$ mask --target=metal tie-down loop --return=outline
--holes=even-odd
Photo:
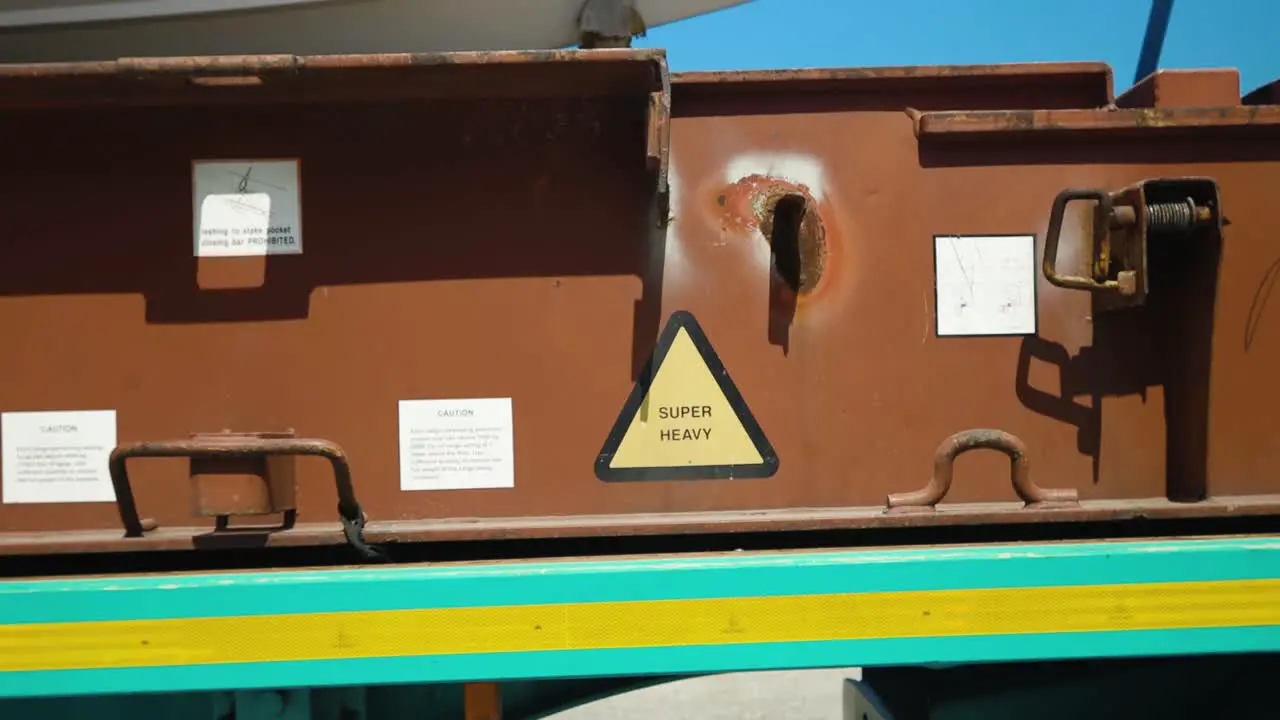
[[[1011,484],[1026,508],[1053,506],[1078,506],[1078,492],[1073,488],[1048,489],[1037,486],[1030,478],[1030,466],[1025,444],[1019,438],[1005,431],[994,429],[973,429],[956,433],[945,440],[935,452],[933,473],[926,487],[916,491],[888,495],[886,503],[889,512],[932,511],[944,499],[952,484],[955,460],[961,454],[970,450],[982,448],[997,450],[1007,455],[1011,462]]]
[[[324,457],[332,467],[339,500],[338,509],[346,542],[368,560],[383,559],[383,555],[364,540],[363,533],[367,520],[355,496],[348,461],[342,449],[334,443],[322,440],[290,438],[225,438],[214,435],[183,440],[134,443],[116,447],[109,456],[109,470],[115,493],[117,506],[127,538],[143,537],[145,531],[156,528],[154,521],[140,519],[127,472],[127,460],[137,458],[236,459],[283,455]],[[294,515],[286,512],[285,529],[292,526]]]
[[[1215,219],[1213,206],[1198,204],[1192,197],[1170,202],[1147,202],[1145,183],[1136,188],[1113,193],[1100,189],[1065,189],[1055,197],[1046,231],[1042,265],[1043,275],[1051,284],[1062,288],[1114,294],[1131,299],[1129,304],[1142,303],[1147,292],[1147,247],[1149,235],[1159,233],[1187,233]],[[1091,201],[1096,204],[1089,242],[1089,277],[1059,273],[1057,266],[1059,246],[1067,207],[1073,201]],[[1114,236],[1114,231],[1123,231]]]

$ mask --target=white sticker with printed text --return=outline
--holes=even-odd
[[[232,161],[198,161],[193,164],[194,230],[194,252],[196,257],[235,257],[302,253],[300,182],[298,160]]]
[[[504,488],[514,487],[514,449],[512,400],[508,398],[433,400],[402,400],[399,404],[400,484],[404,491]]]
[[[47,412],[7,412],[0,414],[0,461],[2,465],[0,499],[6,504],[112,502],[115,496],[108,469],[108,459],[117,442],[116,412],[112,410],[95,411]]]

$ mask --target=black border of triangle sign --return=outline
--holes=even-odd
[[[595,473],[598,479],[606,482],[723,479],[759,479],[773,476],[779,468],[778,456],[692,313],[681,309],[673,313],[659,337],[653,353],[633,388],[604,443],[595,463]],[[762,463],[747,465],[676,466],[632,468],[613,468],[609,466],[635,416],[639,411],[659,370],[681,329],[686,330],[695,347],[762,458]]]

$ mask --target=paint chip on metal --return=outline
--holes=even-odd
[[[624,406],[597,459],[596,477],[606,481],[760,478],[772,476],[780,465],[777,456],[693,315],[682,310],[673,314],[659,339],[652,358]]]

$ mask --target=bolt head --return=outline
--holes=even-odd
[[[1130,270],[1118,272],[1117,278],[1117,282],[1120,294],[1127,296],[1131,296],[1137,293],[1138,285],[1136,271]]]

